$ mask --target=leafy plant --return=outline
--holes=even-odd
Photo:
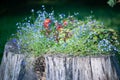
[[[76,15],[79,15],[79,13],[73,14],[75,15],[70,15],[66,16],[65,14],[60,14],[59,17],[55,17],[54,15],[54,11],[50,12],[52,13],[47,13],[45,10],[44,6],[41,7],[43,7],[43,11],[37,11],[38,17],[35,18],[34,15],[34,11],[32,11],[32,15],[29,19],[22,23],[17,23],[18,29],[16,36],[18,40],[19,45],[21,49],[21,51],[25,51],[25,52],[34,54],[35,55],[42,55],[46,53],[60,53],[72,55],[97,55],[114,53],[118,53],[119,51],[119,44],[117,32],[111,29],[107,29],[102,22],[99,21],[92,18],[94,17],[91,16],[87,17],[83,20],[77,18]]]
[[[110,4],[108,5],[112,7],[118,3],[120,3],[120,0],[108,0],[108,2],[106,3]]]

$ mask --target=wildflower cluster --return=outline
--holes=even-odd
[[[74,13],[74,15],[69,15],[61,14],[56,17],[55,16],[54,11],[53,11],[50,13],[46,12],[44,6],[41,7],[43,7],[43,11],[38,11],[37,13],[38,15],[35,19],[34,15],[35,13],[33,9],[32,12],[32,16],[27,20],[23,23],[17,23],[18,29],[16,36],[18,40],[19,46],[21,46],[21,50],[24,51],[35,54],[40,55],[46,53],[63,53],[73,55],[84,55],[103,54],[107,54],[113,52],[119,52],[119,45],[117,33],[114,30],[110,29],[106,29],[102,22],[96,20],[91,16],[84,19],[86,20],[81,20],[74,16],[78,15],[79,17],[79,13]]]

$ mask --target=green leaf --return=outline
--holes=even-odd
[[[118,1],[114,0],[110,0],[106,3],[110,6],[113,7],[116,3]]]

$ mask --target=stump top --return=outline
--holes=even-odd
[[[47,54],[43,56],[46,57],[52,57],[65,58],[66,57],[71,58],[75,57],[74,58],[76,57],[77,58],[103,58],[116,56],[114,54],[104,55],[94,55],[82,56],[77,56],[65,54]]]

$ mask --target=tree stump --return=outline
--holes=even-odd
[[[91,56],[81,57],[77,57],[62,55],[45,55],[46,71],[46,80],[120,80],[120,68],[117,62],[115,55],[111,55],[97,56]]]
[[[31,62],[35,60],[31,57],[32,58],[28,58],[28,61],[27,61],[26,55],[21,53],[18,47],[19,45],[14,41],[12,40],[6,43],[3,57],[0,67],[0,80],[38,80],[36,75],[33,69],[33,65],[29,63],[28,62],[29,61],[31,61]]]

